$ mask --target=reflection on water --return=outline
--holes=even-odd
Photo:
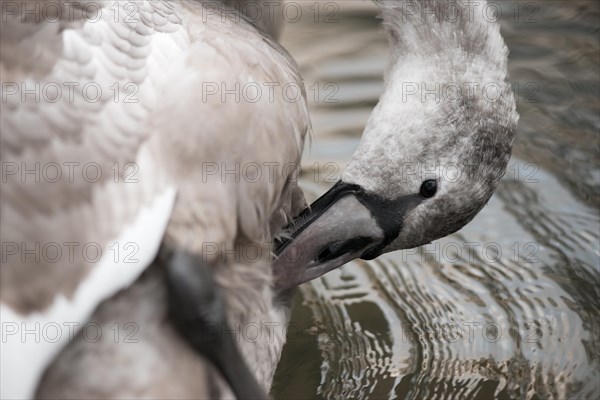
[[[271,392],[276,399],[303,398],[352,399],[382,398],[497,399],[600,399],[600,261],[600,219],[598,204],[600,200],[599,113],[600,104],[598,20],[600,14],[598,1],[501,2],[503,34],[511,51],[510,68],[521,117],[512,163],[494,198],[473,222],[456,234],[419,249],[386,255],[371,262],[357,261],[301,287],[291,319],[298,329],[291,329]],[[326,14],[323,1],[319,19],[305,4],[303,21],[287,25],[283,42],[300,63],[309,90],[316,139],[304,159],[303,187],[311,201],[332,184],[356,147],[368,115],[381,92],[388,45],[377,21],[375,6],[365,1],[339,2],[332,23],[322,23]]]

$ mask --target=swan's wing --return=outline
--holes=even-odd
[[[186,36],[174,11],[167,2],[66,2],[50,3],[33,2],[3,3],[0,42],[0,71],[2,83],[2,97],[0,118],[2,178],[0,201],[2,250],[0,290],[0,317],[2,328],[0,388],[2,398],[30,398],[41,374],[52,358],[86,322],[98,303],[132,283],[152,260],[158,248],[170,215],[176,191],[157,164],[149,115],[155,113],[162,72],[186,45]]]

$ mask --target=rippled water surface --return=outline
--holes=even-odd
[[[416,250],[388,254],[372,262],[357,261],[301,287],[298,293],[286,344],[271,394],[277,399],[307,398],[340,399],[403,398],[412,399],[600,399],[600,215],[600,150],[599,3],[595,1],[502,2],[502,31],[511,52],[509,65],[521,117],[511,165],[491,203],[467,227],[450,237]],[[365,123],[382,90],[382,75],[386,64],[387,42],[376,18],[376,8],[367,1],[323,2],[316,17],[312,1],[303,3],[303,20],[286,26],[283,42],[300,63],[311,99],[315,139],[304,157],[303,186],[310,201],[316,198],[335,181],[357,145]],[[333,12],[328,24],[323,22]]]

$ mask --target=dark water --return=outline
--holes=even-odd
[[[357,261],[302,287],[298,294],[286,345],[271,393],[277,399],[321,398],[332,399],[600,399],[600,116],[600,88],[599,1],[508,1],[501,3],[503,35],[511,51],[509,65],[521,116],[512,164],[492,201],[467,227],[452,236],[416,250],[389,254],[371,262]],[[312,2],[303,2],[304,19],[287,25],[283,41],[301,65],[313,103],[311,107],[316,137],[304,160],[303,185],[311,201],[335,181],[357,145],[365,122],[382,89],[382,78],[388,45],[375,17],[375,8],[367,1],[321,2],[317,17]]]

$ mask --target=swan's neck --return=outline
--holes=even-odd
[[[376,0],[382,11],[382,16],[390,36],[391,51],[390,70],[400,61],[408,59],[415,64],[421,61],[425,64],[439,64],[445,66],[467,64],[484,60],[488,71],[493,69],[505,75],[506,71],[507,49],[500,34],[493,8],[489,7],[485,1],[453,0]],[[444,78],[444,76],[434,76],[430,78]]]
[[[448,121],[471,119],[482,119],[485,115],[503,110],[509,115],[514,102],[507,72],[508,50],[501,35],[493,8],[488,7],[484,0],[376,0],[382,11],[382,16],[390,37],[390,59],[386,74],[386,89],[378,108],[373,115],[376,127],[381,126],[380,121],[391,115],[409,121],[412,114],[420,116],[423,131],[431,131],[429,126],[436,117],[444,116]]]

